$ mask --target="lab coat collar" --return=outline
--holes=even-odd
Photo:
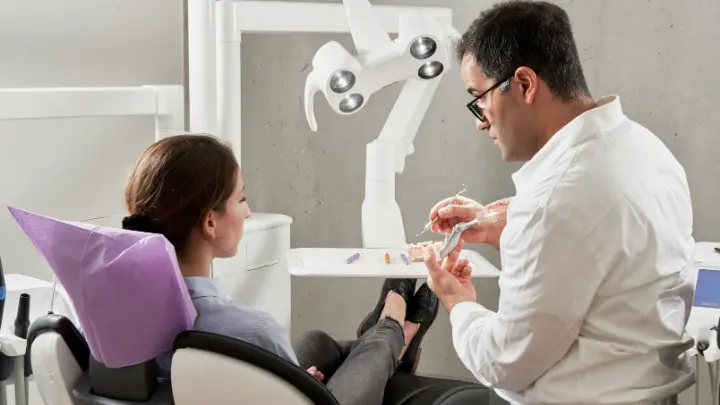
[[[214,297],[219,296],[219,290],[214,279],[210,277],[184,277],[185,282],[189,292],[191,298]]]
[[[600,132],[606,132],[620,125],[625,118],[618,95],[609,95],[596,101],[598,106],[581,114],[555,133],[547,143],[528,161],[516,172],[512,176],[516,189],[519,194],[523,188],[533,184],[533,175],[546,170],[551,170],[557,158],[570,148],[581,143],[591,136]]]

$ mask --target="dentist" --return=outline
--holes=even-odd
[[[506,221],[472,228],[463,234],[464,243],[487,243],[500,249],[502,266],[498,312],[494,312],[477,303],[468,262],[454,253],[442,262],[426,251],[429,285],[450,315],[453,343],[460,359],[479,381],[495,388],[499,395],[514,404],[677,404],[677,394],[693,384],[695,377],[686,351],[694,344],[685,331],[694,288],[687,276],[692,266],[693,220],[690,195],[684,170],[657,136],[625,115],[617,95],[593,100],[586,83],[567,14],[557,6],[543,1],[516,1],[501,3],[482,13],[471,25],[457,46],[463,81],[473,99],[467,105],[481,131],[487,131],[505,161],[525,162],[512,177],[517,191],[508,206],[498,205],[495,209],[506,210]],[[455,223],[473,219],[484,208],[475,201],[461,198],[455,202],[441,201],[431,210],[430,218],[440,215],[433,231],[448,232]]]

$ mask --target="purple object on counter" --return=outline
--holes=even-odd
[[[350,264],[359,259],[360,255],[359,253],[356,253],[346,259],[346,263],[349,264]]]
[[[164,236],[76,222],[63,221],[17,209],[8,207],[14,218],[51,267],[75,307],[80,325],[83,329],[93,357],[108,367],[115,368],[133,365],[152,359],[171,349],[177,333],[192,329],[197,313],[192,303],[178,265],[174,248]]]

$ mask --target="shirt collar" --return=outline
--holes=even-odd
[[[528,161],[512,175],[518,194],[523,187],[531,186],[534,174],[548,168],[552,168],[557,158],[568,149],[581,143],[594,134],[611,130],[619,125],[625,118],[618,95],[610,95],[596,101],[598,106],[581,114],[563,127]]]
[[[219,296],[219,290],[216,284],[216,279],[209,277],[184,277],[184,280],[188,289],[191,298],[198,298],[212,296],[216,297]]]

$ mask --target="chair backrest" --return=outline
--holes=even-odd
[[[337,401],[325,386],[304,370],[272,353],[241,340],[206,332],[188,331],[180,334],[175,342],[171,373],[173,394],[176,405],[219,404],[268,405],[282,404],[287,405],[338,405]]]
[[[80,377],[88,368],[90,353],[89,348],[85,340],[71,321],[63,316],[55,315],[46,315],[34,321],[29,329],[27,348],[40,397],[45,405],[75,405],[72,394],[74,387]]]
[[[31,357],[36,374],[43,373],[39,378],[55,386],[41,386],[45,397],[56,395],[71,399],[73,404],[111,405],[144,403],[149,405],[172,404],[172,393],[169,382],[158,383],[156,358],[170,351],[174,340],[179,332],[192,329],[196,313],[180,271],[173,246],[161,235],[59,220],[12,208],[11,213],[23,230],[50,265],[66,294],[70,308],[83,330],[82,335],[68,318],[53,317],[51,321],[63,327],[48,327],[42,322],[35,321],[36,355]],[[89,353],[82,363],[70,361],[62,350],[79,339]]]
[[[170,349],[177,334],[193,328],[196,313],[180,271],[173,245],[162,235],[60,220],[10,207],[11,214],[48,263],[67,293],[89,344],[92,356],[110,368],[120,368],[143,363],[153,359]]]
[[[169,382],[159,383],[155,371],[155,362],[151,361],[122,368],[108,368],[93,358],[88,345],[81,333],[68,318],[58,315],[45,315],[32,323],[28,337],[28,351],[40,396],[46,405],[121,405],[125,404],[172,405],[172,393]]]

